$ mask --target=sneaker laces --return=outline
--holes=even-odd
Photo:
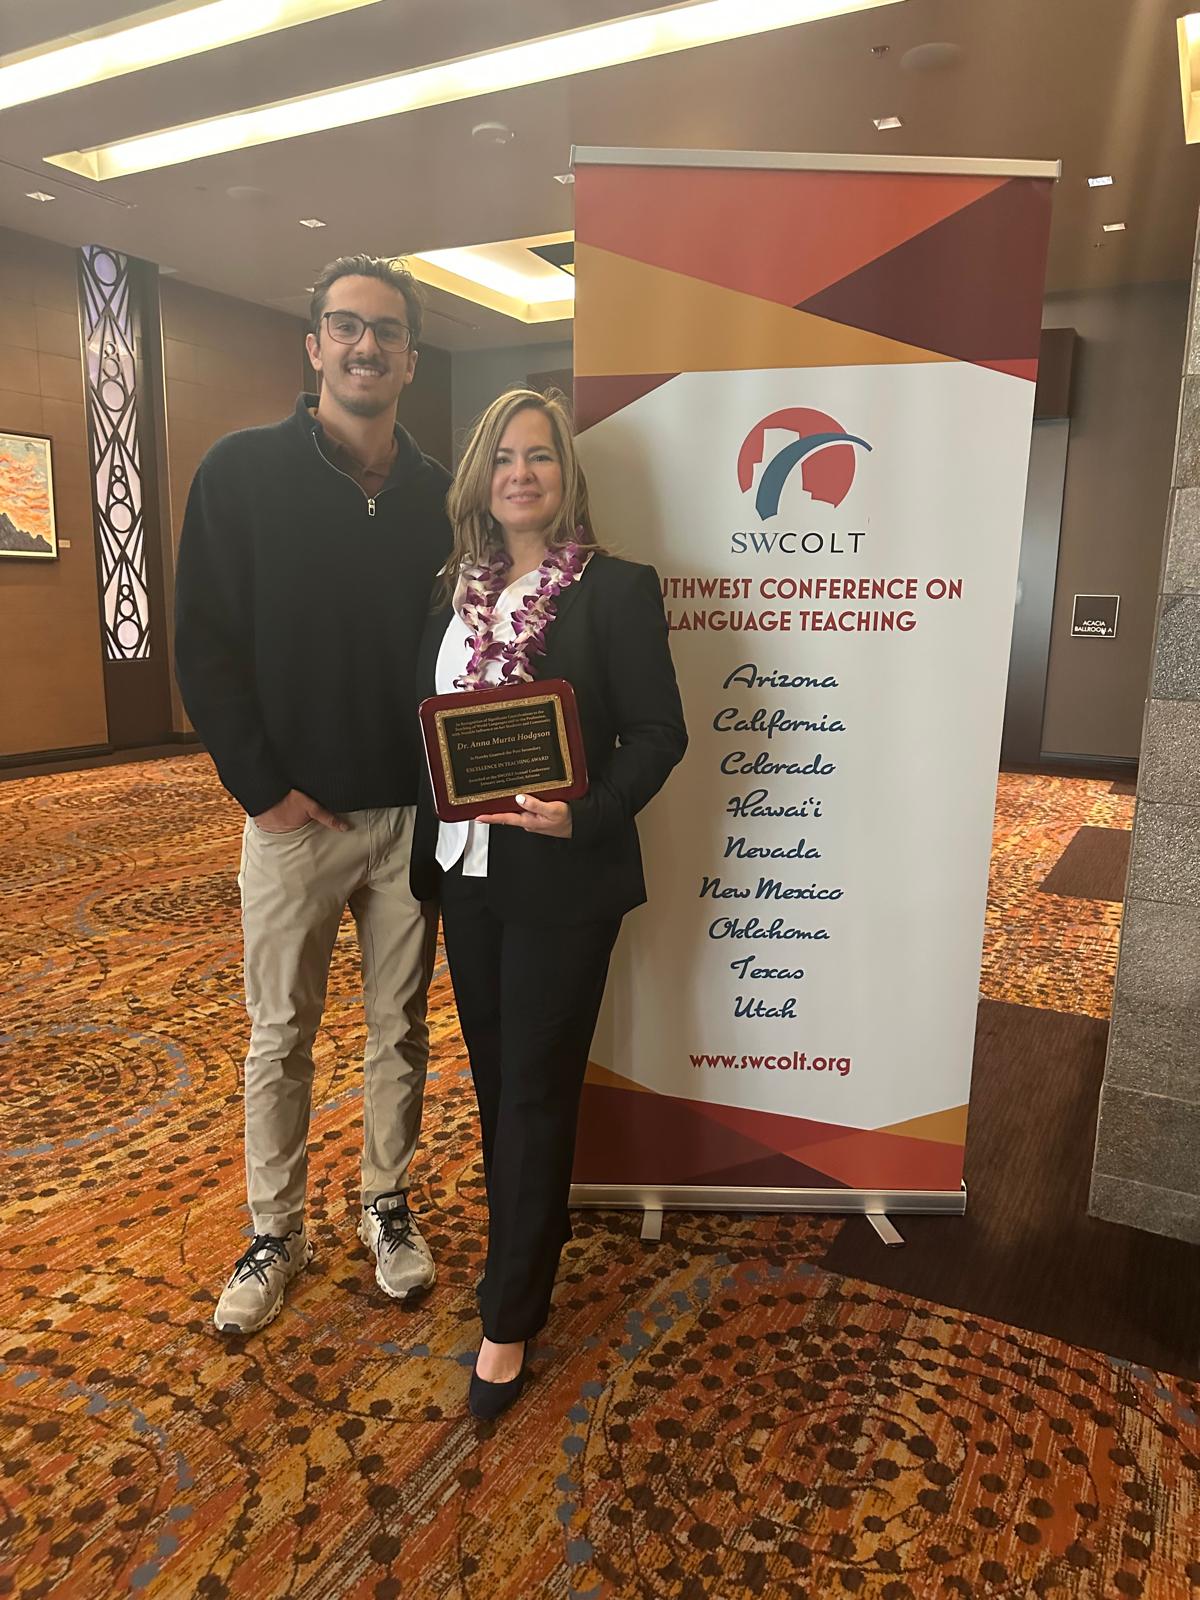
[[[401,1247],[409,1247],[412,1243],[413,1219],[406,1198],[399,1203],[381,1210],[378,1202],[371,1208],[380,1222],[380,1242],[385,1244],[389,1254]]]
[[[233,1276],[240,1281],[253,1277],[265,1285],[268,1272],[271,1267],[279,1264],[280,1258],[290,1259],[285,1236],[255,1235],[249,1247],[235,1265]]]

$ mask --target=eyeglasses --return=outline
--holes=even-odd
[[[410,328],[398,319],[386,318],[369,321],[354,313],[343,311],[324,312],[322,318],[332,339],[340,344],[349,345],[357,344],[367,329],[371,329],[380,348],[393,353],[407,352],[412,346],[412,334]]]

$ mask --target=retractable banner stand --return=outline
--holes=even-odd
[[[640,819],[650,903],[626,919],[584,1091],[574,1202],[879,1211],[959,1211],[998,760],[1032,418],[1054,163],[583,149],[576,151],[576,420],[600,536],[615,552],[658,568],[691,740],[684,762]]]

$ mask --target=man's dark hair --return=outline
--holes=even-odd
[[[406,302],[408,323],[414,349],[419,344],[422,330],[423,303],[416,279],[399,258],[378,258],[362,253],[341,257],[327,265],[315,280],[310,310],[311,330],[319,337],[321,320],[333,285],[341,278],[355,276],[375,278],[390,285],[402,294]]]

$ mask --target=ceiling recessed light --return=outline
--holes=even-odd
[[[327,226],[326,222],[318,218],[308,218],[306,219],[299,219],[300,225],[308,229],[314,230],[323,228]]]
[[[892,115],[873,119],[874,125],[879,131],[887,131],[901,128],[903,125],[901,117]]]
[[[963,53],[961,46],[950,42],[934,41],[912,47],[903,54],[899,63],[902,70],[909,72],[936,72],[957,66],[962,59]]]
[[[250,107],[192,123],[162,128],[109,144],[65,152],[45,159],[84,176],[102,181],[427,108],[560,79],[891,4],[898,0],[688,0],[662,9],[625,16],[287,100]]]
[[[244,0],[185,0],[144,12],[141,19],[127,18],[85,31],[80,31],[0,59],[0,109],[22,104],[173,61],[378,2],[374,0],[274,0],[268,5],[248,6]]]
[[[1124,221],[1103,224],[1103,232],[1110,233],[1126,231],[1126,225]]]
[[[499,121],[487,121],[475,125],[470,132],[472,137],[476,142],[497,146],[504,146],[512,142],[514,135],[512,129]]]
[[[42,191],[36,191],[27,192],[25,197],[40,203],[46,203],[54,201],[57,198],[53,195]]]
[[[1112,175],[1088,176],[1087,183],[1089,187],[1094,188],[1112,186],[1114,181]]]

